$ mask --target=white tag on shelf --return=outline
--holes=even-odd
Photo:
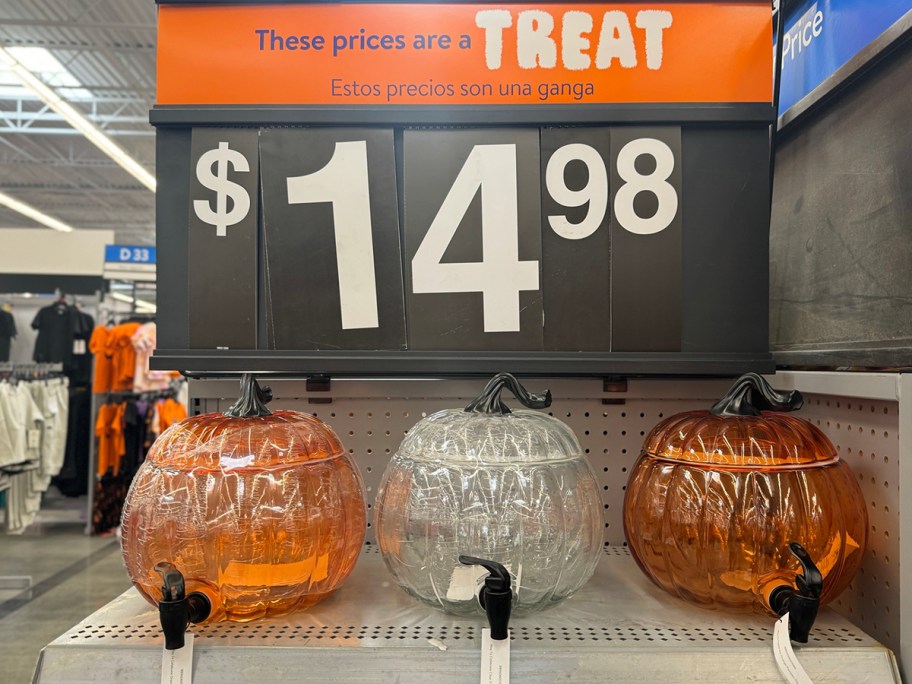
[[[36,428],[27,430],[27,448],[32,450],[40,448],[41,444],[41,430]]]
[[[186,632],[185,637],[185,644],[183,648],[174,650],[168,650],[163,646],[162,665],[161,684],[192,684],[193,641],[194,637],[193,632]]]
[[[785,613],[775,624],[773,639],[773,650],[775,659],[780,672],[789,684],[813,684],[811,680],[797,658],[791,645],[789,623],[789,613]]]
[[[490,628],[482,628],[482,650],[480,684],[509,684],[510,678],[510,644],[509,629],[507,638],[503,640],[492,640]]]

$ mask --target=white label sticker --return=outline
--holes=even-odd
[[[490,628],[482,628],[482,650],[480,684],[509,684],[510,678],[510,634],[509,629],[507,638],[503,640],[492,640]]]
[[[471,566],[457,565],[453,569],[445,598],[452,601],[465,601],[470,600],[477,596],[481,587],[489,573],[484,567],[475,565]],[[514,594],[518,595],[521,582],[522,565],[520,565],[514,577],[511,565],[506,563],[505,568],[511,576]]]
[[[789,684],[813,684],[811,680],[797,658],[791,645],[788,612],[775,623],[773,639],[773,650],[775,659],[780,672]]]
[[[185,635],[185,645],[182,649],[168,650],[163,645],[162,666],[161,684],[192,684],[193,641],[195,635],[188,631]]]
[[[473,566],[459,565],[454,567],[449,584],[447,589],[446,598],[452,601],[466,601],[470,600],[476,596],[478,588],[481,584],[484,578],[488,573],[486,569],[480,566]]]
[[[34,428],[36,429],[29,429],[27,432],[27,449],[39,449],[41,445],[41,433],[40,429]]]

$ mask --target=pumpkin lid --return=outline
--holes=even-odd
[[[342,444],[332,429],[322,421],[311,415],[293,411],[271,411],[264,405],[272,398],[269,388],[261,389],[252,375],[243,375],[239,400],[223,414],[213,413],[190,417],[168,428],[153,445],[147,457],[150,462],[159,467],[179,470],[200,469],[230,470],[282,467],[335,458],[346,454]]]
[[[759,375],[751,373],[738,379],[727,394],[709,410],[690,411],[671,416],[654,427],[644,440],[643,451],[652,457],[699,464],[751,468],[799,467],[832,462],[839,459],[835,447],[822,431],[807,421],[784,412],[800,409],[804,399],[797,390],[786,393],[777,392]]]
[[[501,373],[490,380],[481,395],[464,409],[447,409],[428,416],[415,425],[408,433],[399,447],[398,456],[417,460],[474,463],[482,465],[516,463],[531,463],[555,461],[579,457],[582,451],[574,433],[565,423],[551,416],[530,410],[512,410],[504,404],[500,396],[504,387],[508,387],[522,404],[530,408],[547,408],[551,402],[550,391],[531,395],[511,374]]]

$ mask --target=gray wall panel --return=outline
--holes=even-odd
[[[895,365],[895,348],[912,347],[912,125],[912,51],[907,45],[818,114],[789,127],[779,141],[771,233],[770,345],[775,352],[786,352],[790,363],[800,363],[801,353],[825,350],[862,350],[856,357],[858,366]],[[826,361],[826,355],[817,354],[816,362]]]

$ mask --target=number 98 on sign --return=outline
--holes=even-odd
[[[551,351],[681,350],[681,132],[679,127],[633,127],[458,129],[262,129],[257,138],[262,195],[262,245],[268,347],[276,349],[369,349]],[[219,168],[212,150],[233,151],[233,131],[222,131],[215,147],[210,128],[206,145],[194,145],[197,176],[191,188],[191,226],[224,249],[232,239],[249,251],[249,229],[228,226],[255,203],[251,197],[228,197],[216,188],[223,186],[238,194],[241,173],[257,172],[256,161],[233,153],[231,170]]]

